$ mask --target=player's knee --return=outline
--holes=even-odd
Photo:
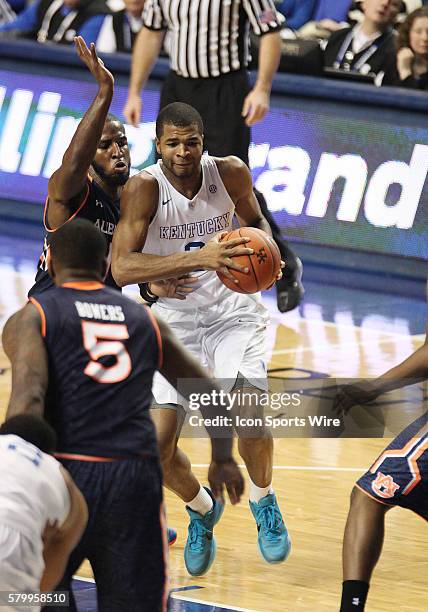
[[[239,438],[244,440],[249,439],[253,440],[258,439],[266,439],[269,435],[269,430],[265,427],[264,409],[260,401],[260,394],[259,390],[253,387],[248,389],[243,389],[239,394],[239,399],[234,410],[234,422],[236,431]]]
[[[380,503],[363,492],[356,486],[354,486],[350,496],[350,512],[362,515],[368,512],[371,514],[376,513],[382,514],[386,512],[389,508],[389,506]]]

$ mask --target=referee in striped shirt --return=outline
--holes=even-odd
[[[222,157],[235,154],[248,165],[248,150],[250,142],[250,127],[262,119],[268,111],[272,81],[278,66],[281,52],[280,30],[285,18],[276,11],[273,0],[144,0],[143,25],[134,44],[130,85],[124,114],[128,122],[135,126],[139,124],[142,108],[141,92],[159,55],[166,33],[171,68],[161,90],[160,109],[173,102],[185,102],[197,109],[202,117],[204,125],[204,144],[210,155]],[[263,195],[255,190],[256,196],[286,263],[283,279],[277,283],[278,309],[283,312],[293,309],[299,304],[303,294],[301,282],[301,262],[283,241],[278,227],[268,209]],[[249,61],[249,26],[261,39],[259,49],[258,75],[254,87],[250,86],[247,69]]]

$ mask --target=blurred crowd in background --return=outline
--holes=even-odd
[[[360,81],[376,85],[390,85],[422,90],[428,89],[428,0],[367,0],[350,2],[350,0],[282,0],[275,3],[276,9],[285,16],[285,25],[281,31],[282,45],[281,72],[319,75]],[[75,34],[82,35],[87,42],[94,41],[99,53],[131,53],[134,42],[150,10],[150,0],[0,0],[0,39],[27,38],[43,43],[72,45]],[[252,37],[253,57],[257,58],[258,37]],[[166,39],[163,47],[166,54],[168,46]]]

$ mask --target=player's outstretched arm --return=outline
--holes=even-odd
[[[68,516],[62,525],[58,526],[47,525],[44,534],[44,548],[43,553],[45,565],[45,569],[40,584],[40,590],[46,592],[51,591],[55,588],[62,578],[64,574],[70,554],[78,543],[86,527],[88,519],[88,509],[84,497],[73,481],[71,477],[62,466],[60,469],[68,490],[70,498],[70,508]]]
[[[149,76],[155,62],[159,55],[165,34],[165,30],[152,30],[143,26],[139,32],[133,47],[131,69],[130,81],[127,101],[123,113],[128,122],[137,128],[141,118],[142,107],[141,92]]]
[[[225,485],[232,505],[239,502],[244,490],[244,481],[241,473],[232,455],[233,445],[233,437],[232,426],[227,425],[226,419],[230,419],[230,413],[227,409],[225,404],[221,405],[217,403],[213,414],[213,406],[201,406],[200,410],[203,418],[212,418],[217,415],[226,424],[222,427],[205,427],[211,439],[212,453],[212,459],[209,471],[209,480],[214,496],[223,500],[223,489]],[[221,390],[211,378],[207,376],[206,372],[176,338],[167,324],[157,319],[161,334],[163,349],[163,362],[160,372],[177,390],[179,379],[194,379],[198,381],[198,392],[211,394],[215,392],[217,398]],[[192,392],[191,389],[184,386],[180,391],[188,400]],[[220,433],[222,437],[218,437]]]
[[[199,250],[178,253],[168,256],[160,256],[141,252],[145,244],[150,223],[157,209],[159,194],[157,180],[144,172],[129,179],[121,196],[121,211],[120,220],[113,235],[111,268],[114,279],[119,286],[180,277],[198,269],[221,270],[230,276],[227,268],[232,268],[244,272],[244,267],[234,262],[232,258],[237,255],[252,254],[252,250],[245,247],[246,238],[240,238],[222,243],[212,240]]]
[[[369,403],[385,392],[404,387],[428,379],[428,341],[426,337],[425,343],[405,360],[396,366],[392,368],[377,378],[342,387],[335,398],[333,409],[338,414],[346,413],[355,405]]]
[[[49,222],[51,227],[55,227],[56,216],[62,212],[53,210],[52,203],[66,208],[69,216],[79,205],[86,189],[88,169],[95,155],[98,143],[101,137],[104,125],[112,99],[114,82],[113,76],[105,67],[102,61],[98,57],[93,42],[88,49],[82,37],[78,36],[75,40],[75,45],[78,56],[87,67],[98,84],[98,92],[91,105],[84,115],[63,157],[61,166],[51,177],[48,188],[49,204]]]
[[[17,332],[16,352],[12,361],[12,388],[7,413],[7,418],[24,413],[31,413],[43,417],[45,396],[48,384],[48,358],[42,335],[43,320],[33,304],[28,303],[23,309]]]

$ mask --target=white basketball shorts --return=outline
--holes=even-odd
[[[186,310],[181,310],[158,304],[151,307],[154,314],[164,320],[183,344],[196,358],[199,364],[207,368],[209,374],[218,380],[223,389],[227,392],[231,390],[239,373],[253,385],[263,391],[267,391],[266,342],[266,332],[268,321],[267,311],[257,297],[231,292],[228,297],[209,306]],[[186,402],[160,374],[156,372],[152,389],[156,405],[177,404],[186,407]]]

